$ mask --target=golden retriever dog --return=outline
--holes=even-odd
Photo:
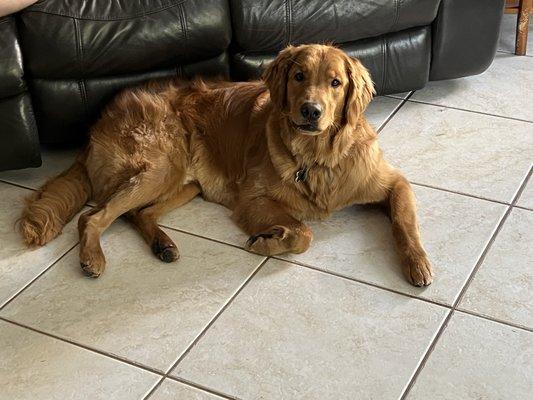
[[[136,227],[157,257],[168,263],[179,258],[177,246],[158,226],[157,221],[162,214],[185,204],[199,194],[206,200],[221,204],[232,210],[233,219],[249,236],[245,249],[266,256],[307,251],[314,236],[304,220],[323,219],[335,211],[356,204],[379,203],[390,216],[396,246],[405,275],[413,285],[422,286],[432,283],[432,269],[421,242],[415,211],[415,199],[410,185],[400,172],[386,162],[378,145],[376,133],[363,114],[375,91],[370,75],[360,62],[334,47],[325,45],[301,45],[284,49],[267,68],[262,81],[243,83],[172,80],[152,82],[142,87],[123,91],[105,109],[91,130],[89,143],[71,168],[48,182],[28,200],[21,218],[20,229],[28,245],[43,245],[59,234],[66,223],[91,199],[98,205],[79,218],[80,265],[88,276],[97,277],[104,271],[105,258],[100,245],[100,237],[116,218],[123,215]]]

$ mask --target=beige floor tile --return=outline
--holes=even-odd
[[[375,97],[366,110],[365,115],[367,119],[373,127],[377,130],[386,120],[393,111],[400,105],[401,101],[399,99],[380,96],[381,97]]]
[[[78,237],[76,226],[77,217],[65,227],[62,234],[53,241],[42,247],[32,248],[27,248],[16,228],[16,221],[19,217],[24,203],[24,198],[33,192],[8,184],[0,183],[0,291],[0,306],[15,294],[40,273],[52,264],[77,243]]]
[[[243,246],[249,237],[231,220],[231,211],[223,206],[213,203],[205,201],[201,198],[197,197],[184,206],[176,209],[163,216],[160,221],[160,225],[171,227],[239,246]]]
[[[417,199],[419,220],[423,242],[435,269],[436,276],[433,284],[426,288],[418,288],[411,285],[404,278],[395,251],[390,222],[381,211],[362,208],[351,208],[335,214],[328,220],[311,224],[314,234],[314,239],[309,250],[303,254],[284,256],[285,258],[373,283],[414,295],[448,304],[452,304],[465,282],[505,210],[505,206],[499,204],[424,187],[413,186]]]
[[[530,179],[520,197],[517,202],[517,205],[523,207],[533,210],[533,178],[530,178]]]
[[[528,327],[533,330],[533,211],[514,208],[503,226],[480,268],[467,291],[465,296],[460,305],[461,309],[473,311],[501,320]]]
[[[533,124],[428,105],[407,102],[380,133],[380,142],[386,158],[394,165],[403,171],[407,178],[412,181],[497,200],[510,202],[530,168],[533,151]]]
[[[453,107],[503,116],[533,121],[533,95],[533,58],[516,56],[511,54],[497,53],[492,65],[482,74],[459,79],[429,82],[425,88],[415,92],[411,99],[440,105]],[[529,132],[531,137],[532,128],[531,126]]]
[[[12,302],[5,307],[0,314],[22,323],[140,363],[162,370],[168,368],[227,300],[261,262],[263,258],[231,247],[171,231],[166,231],[180,248],[181,258],[175,263],[165,264],[152,255],[148,247],[131,227],[122,222],[117,222],[105,233],[102,241],[108,264],[106,271],[99,279],[85,278],[80,270],[77,248],[69,254]]]
[[[529,332],[460,313],[456,313],[442,335],[407,399],[412,400],[418,399],[423,400],[469,400],[490,399],[507,400],[530,399],[533,392],[533,334]]]
[[[8,400],[40,399],[53,400],[87,399],[118,400],[142,399],[158,380],[159,376],[49,337],[0,320],[0,352],[1,356],[0,369],[0,398]]]
[[[69,150],[41,148],[42,163],[41,167],[7,171],[0,172],[0,180],[17,184],[33,189],[37,189],[45,183],[49,179],[57,175],[70,167],[75,159],[78,150],[74,149]]]
[[[186,385],[177,382],[170,379],[166,379],[156,391],[150,396],[150,400],[213,400],[222,399],[222,398]]]
[[[179,365],[172,374],[244,399],[352,399],[357,398],[396,399],[407,382],[445,315],[445,309],[440,307],[276,260],[269,260]]]
[[[514,53],[515,49],[515,43],[517,20],[517,14],[505,14],[503,17],[501,26],[498,50],[507,52]],[[533,18],[530,17],[529,30],[529,39],[527,45],[526,56],[533,56],[533,40],[531,40],[531,32],[533,32]]]

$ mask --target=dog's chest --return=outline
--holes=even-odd
[[[294,178],[293,187],[297,190],[307,209],[305,213],[326,215],[334,211],[347,205],[350,201],[351,194],[350,191],[350,173],[340,168],[329,168],[315,165],[310,167],[304,166],[297,169],[294,173]]]

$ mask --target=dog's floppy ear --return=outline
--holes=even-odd
[[[375,89],[370,75],[368,71],[358,59],[352,58],[347,56],[346,64],[347,74],[349,78],[349,85],[347,94],[345,99],[344,110],[344,121],[350,125],[355,126],[357,122],[371,101],[375,93]]]
[[[294,51],[295,47],[291,46],[288,46],[278,54],[278,55],[268,66],[263,74],[263,78],[270,92],[270,96],[272,101],[278,108],[282,110],[286,108],[286,97],[287,75],[292,64],[292,60],[294,56]]]

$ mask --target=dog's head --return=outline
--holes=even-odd
[[[267,68],[264,75],[264,79],[269,89],[272,101],[289,120],[292,126],[300,133],[310,135],[318,135],[332,127],[347,124],[355,126],[359,118],[372,99],[374,92],[374,86],[367,70],[357,59],[351,58],[340,50],[332,46],[322,45],[302,45],[296,47],[290,46],[281,51],[277,57]]]

